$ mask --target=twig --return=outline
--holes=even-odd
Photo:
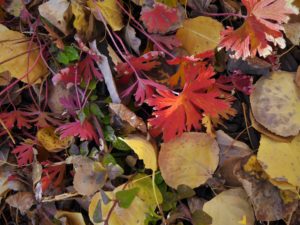
[[[106,85],[111,97],[113,103],[121,103],[121,100],[117,91],[117,90],[112,73],[109,65],[108,60],[106,56],[100,53],[96,45],[96,40],[93,41],[89,43],[89,45],[92,50],[102,59],[98,61],[97,62],[98,67],[103,75]]]

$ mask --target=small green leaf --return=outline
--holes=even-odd
[[[103,158],[103,161],[102,162],[104,166],[108,166],[111,162],[114,166],[115,165],[117,164],[115,158],[110,154],[105,154]]]
[[[59,52],[56,58],[58,62],[62,64],[67,65],[69,64],[69,60],[67,56],[64,52]]]
[[[119,206],[122,208],[129,208],[134,199],[137,194],[139,190],[139,188],[131,188],[133,189],[119,191],[116,193],[116,197],[119,202]]]
[[[79,59],[79,53],[78,53],[77,49],[72,46],[65,46],[64,51],[64,52],[67,56],[69,60],[70,62],[71,60],[71,62]]]
[[[114,142],[113,140],[113,147],[119,150],[128,151],[132,149],[120,138],[118,136],[117,138]]]
[[[198,225],[210,225],[212,224],[212,220],[211,216],[208,215],[208,214],[201,210],[196,210],[192,215],[192,220],[193,224]]]
[[[93,103],[90,104],[90,109],[91,113],[100,118],[103,118],[104,116],[104,115],[100,108],[97,104]]]

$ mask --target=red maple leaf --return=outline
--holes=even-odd
[[[45,191],[50,185],[52,183],[54,187],[58,187],[62,182],[65,174],[65,170],[66,168],[65,164],[59,165],[51,165],[52,163],[48,161],[40,163],[46,168],[43,168],[42,173],[41,183],[42,185],[42,190]]]
[[[92,79],[93,75],[96,79],[103,80],[103,76],[102,74],[96,66],[95,68],[95,64],[97,60],[97,56],[90,55],[88,54],[78,65],[78,72],[83,78],[85,82]]]
[[[60,133],[60,137],[63,138],[74,136],[80,137],[80,140],[93,140],[97,143],[99,142],[99,138],[94,128],[90,122],[86,119],[82,122],[78,120],[77,120],[74,122],[72,122],[62,125],[55,130],[59,133]]]
[[[13,149],[12,153],[16,155],[17,160],[19,168],[20,167],[25,166],[32,163],[33,161],[33,155],[34,157],[33,150],[33,144],[24,143],[20,143],[22,144],[17,146]]]
[[[186,82],[182,92],[177,94],[167,90],[158,90],[159,95],[153,97],[146,100],[149,105],[154,107],[155,112],[153,114],[154,117],[149,119],[149,123],[155,129],[159,129],[163,136],[164,141],[169,141],[177,135],[181,135],[185,131],[189,131],[193,128],[198,130],[201,126],[202,114],[203,113],[212,117],[218,117],[228,110],[230,107],[230,103],[223,100],[219,99],[221,93],[218,89],[214,88],[210,90],[215,83],[215,79],[211,79],[214,75],[213,67],[202,65],[199,69],[199,75],[186,76]]]
[[[25,112],[18,110],[13,110],[15,111],[8,112],[4,112],[0,113],[0,118],[8,129],[10,130],[15,127],[15,123],[17,127],[17,128],[21,129],[22,127],[29,128],[31,127],[27,112]]]
[[[261,56],[265,57],[271,54],[272,48],[268,41],[278,45],[283,49],[285,46],[285,41],[282,34],[283,27],[282,24],[288,22],[289,18],[289,14],[297,14],[297,8],[291,5],[291,1],[281,0],[242,0],[242,2],[245,6],[247,10],[247,15],[244,24],[236,30],[231,27],[227,27],[227,29],[222,32],[222,38],[219,46],[226,49],[234,52],[232,56],[237,59],[240,58],[254,57],[257,53]]]
[[[159,33],[164,34],[170,31],[174,31],[175,30],[181,25],[182,17],[182,11],[177,8],[170,8],[167,6],[161,3],[154,3],[153,8],[146,6],[143,7],[141,12],[141,16],[140,18],[150,33]]]

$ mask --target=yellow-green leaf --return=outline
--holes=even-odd
[[[182,42],[182,47],[186,49],[189,54],[195,54],[204,52],[210,50],[212,50],[218,46],[220,39],[220,33],[223,29],[223,25],[219,22],[209,17],[200,16],[192,19],[187,19],[183,22],[183,26],[178,29],[176,36]]]
[[[159,156],[159,165],[162,176],[168,185],[176,189],[179,185],[183,184],[193,188],[195,188],[206,182],[208,178],[212,177],[212,175],[217,167],[219,160],[219,148],[217,143],[214,138],[205,133],[188,132],[190,133],[184,133],[179,137],[168,142],[162,144]]]
[[[236,189],[231,189],[223,192],[204,204],[203,211],[209,214],[212,218],[212,225],[222,225],[226,224],[235,225],[241,225],[241,220],[243,225],[254,225],[255,220],[253,210],[250,204],[247,199],[247,195],[242,188],[234,188]]]
[[[19,79],[26,83],[40,83],[42,79],[46,76],[48,72],[47,68],[39,55],[39,51],[38,46],[34,43],[30,43],[29,39],[26,36],[19,32],[10,30],[3,25],[0,24],[0,63],[0,74],[8,70],[12,77]]]
[[[77,31],[79,33],[83,33],[86,29],[87,31],[88,25],[88,20],[87,22],[85,12],[83,6],[78,3],[79,2],[73,1],[72,0],[71,5],[72,12],[75,18],[73,23],[74,27]]]
[[[123,140],[129,147],[133,149],[134,152],[138,155],[139,159],[143,160],[145,165],[145,168],[151,169],[154,171],[158,170],[157,169],[157,152],[153,145],[147,140],[146,139],[145,137],[136,135],[132,135],[123,139]]]
[[[287,182],[295,186],[300,186],[300,141],[300,135],[296,136],[291,143],[286,143],[273,140],[262,134],[261,138],[257,158],[259,162],[262,166],[266,173],[274,180],[278,182]]]
[[[101,21],[101,16],[98,14],[101,13],[104,18],[114,31],[118,31],[122,29],[124,26],[122,19],[122,16],[121,9],[118,5],[117,0],[88,0],[87,4],[91,9],[95,17]]]

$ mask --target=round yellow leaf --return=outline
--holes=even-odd
[[[259,162],[262,166],[266,173],[274,180],[278,182],[287,182],[295,186],[300,187],[300,135],[296,136],[291,143],[287,143],[275,141],[276,140],[271,139],[264,135],[261,136],[260,144],[257,157]]]
[[[71,137],[67,137],[61,140],[59,136],[55,134],[55,128],[53,127],[47,127],[40,129],[37,133],[37,138],[39,142],[44,148],[50,152],[58,152],[69,147],[73,138]]]
[[[39,49],[37,49],[38,46],[34,43],[30,43],[29,39],[26,36],[19,32],[10,30],[5,27],[5,26],[0,24],[0,63],[0,73],[7,71],[9,71],[11,76],[17,79],[21,79],[24,83],[40,83],[42,78],[47,75],[48,70],[44,63],[39,55]],[[26,75],[27,71],[28,73],[27,77]]]
[[[146,214],[149,210],[147,204],[141,200],[137,195],[131,204],[129,208],[120,208],[117,204],[115,207],[109,219],[108,224],[111,225],[144,225],[144,221],[146,218]],[[100,192],[97,192],[93,197],[90,203],[88,211],[90,219],[94,225],[104,225],[104,222],[95,222],[94,218],[94,214],[99,212],[95,212],[97,208],[98,204],[101,204],[102,218],[103,220],[107,219],[107,216],[110,210],[114,203],[115,202],[111,201],[106,204],[103,203]],[[116,199],[113,192],[104,192],[112,200]]]
[[[193,188],[197,187],[204,183],[211,177],[218,165],[219,159],[219,148],[217,143],[214,138],[205,133],[188,132],[190,133],[185,133],[179,137],[169,142],[162,144],[158,162],[162,176],[168,185],[176,189],[179,185],[183,184]]]
[[[157,169],[157,152],[153,145],[148,141],[147,141],[145,137],[136,135],[132,135],[123,139],[124,142],[137,154],[139,159],[143,160],[145,165],[145,168],[151,169],[154,171],[158,170]]]
[[[276,71],[259,79],[255,85],[254,92],[251,94],[250,98],[253,115],[256,121],[272,132],[283,137],[294,136],[298,134],[300,130],[300,89],[296,85],[294,81],[295,77],[295,73],[286,72],[282,71]]]
[[[255,220],[253,210],[247,199],[248,198],[246,192],[241,188],[234,188],[236,189],[231,189],[223,192],[204,204],[203,211],[209,214],[212,218],[212,225],[226,225],[224,224],[233,225],[254,225]]]
[[[223,29],[223,25],[219,22],[209,17],[200,16],[195,18],[184,20],[182,28],[179,28],[176,35],[178,39],[182,42],[182,46],[187,50],[189,54],[195,54],[204,52],[210,50],[212,50],[217,47],[220,41],[220,33]]]

